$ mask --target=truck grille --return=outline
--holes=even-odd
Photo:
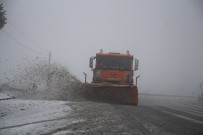
[[[105,82],[118,83],[122,82],[121,81],[121,79],[119,78],[107,78],[106,77]]]

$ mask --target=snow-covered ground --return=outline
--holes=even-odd
[[[44,134],[55,133],[53,132],[68,125],[82,121],[83,120],[77,120],[73,118],[69,117],[69,115],[72,111],[72,110],[69,105],[68,107],[68,102],[62,101],[54,101],[32,100],[25,100],[15,99],[12,99],[8,100],[0,100],[0,134],[8,134],[6,135],[13,134],[18,134],[22,135],[27,134]]]
[[[60,64],[54,64],[48,65],[46,61],[41,60],[33,62],[20,66],[16,69],[9,73],[3,82],[3,84],[0,79],[0,135],[8,135],[47,134],[61,134],[61,130],[68,127],[70,125],[85,121],[77,117],[73,117],[71,116],[74,112],[68,104],[69,104],[71,100],[74,101],[80,100],[80,93],[83,92],[82,86],[80,81],[73,75],[68,71],[68,69]]]
[[[4,100],[14,98],[12,96],[8,96],[10,95],[5,93],[0,92],[0,100]]]

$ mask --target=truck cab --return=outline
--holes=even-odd
[[[133,58],[133,55],[129,54],[129,51],[126,52],[126,54],[116,53],[111,52],[109,53],[103,53],[103,51],[98,52],[100,53],[96,53],[96,56],[91,57],[90,60],[89,67],[92,69],[93,73],[93,78],[92,83],[112,84],[125,85],[133,85],[133,71],[138,70],[138,60]],[[95,66],[93,68],[93,62],[96,58]]]

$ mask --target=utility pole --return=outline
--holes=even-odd
[[[198,95],[198,100],[199,102],[203,102],[203,81],[200,85],[200,93]]]
[[[51,73],[50,69],[51,71],[51,65],[50,67],[51,61],[51,51],[49,51],[48,60],[48,65],[47,78],[47,90],[49,90],[51,86],[50,87],[51,83],[51,76],[50,71]]]
[[[49,55],[48,64],[50,68],[51,60],[51,51],[49,51]]]

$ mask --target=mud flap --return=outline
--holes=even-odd
[[[128,87],[86,87],[85,97],[89,100],[93,101],[102,102],[118,104],[122,104],[135,105],[135,107],[138,103],[138,91],[136,86],[130,86]]]

